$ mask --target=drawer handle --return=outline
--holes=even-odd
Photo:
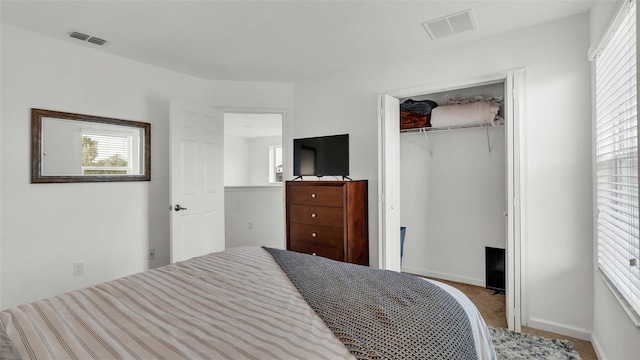
[[[311,216],[312,218],[316,218],[317,216],[317,214],[316,213],[312,213]]]
[[[314,238],[318,236],[317,235],[314,231],[312,234],[312,238],[313,236]]]
[[[317,194],[313,193],[311,195],[312,198],[316,198],[317,196]]]
[[[311,254],[314,256],[318,255],[314,252],[314,253]]]

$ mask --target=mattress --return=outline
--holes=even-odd
[[[306,302],[270,254],[262,248],[247,247],[226,250],[170,265],[23,305],[0,312],[0,358],[46,359],[50,358],[75,359],[354,359],[352,355]],[[447,285],[437,284],[450,293],[464,306],[472,325],[477,354],[483,359],[495,358],[488,329],[475,307],[463,294]]]

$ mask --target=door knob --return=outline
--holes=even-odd
[[[176,206],[175,204],[174,210],[177,211],[183,210],[187,210],[187,208],[181,207],[178,203]]]

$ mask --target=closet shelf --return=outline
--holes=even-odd
[[[411,133],[434,132],[443,132],[447,131],[469,129],[478,128],[482,128],[499,127],[504,125],[504,122],[501,122],[494,125],[483,124],[475,125],[466,125],[443,127],[429,127],[406,129],[401,129],[400,132],[401,134],[406,133]]]
[[[428,133],[439,132],[444,132],[449,131],[476,128],[486,128],[487,146],[489,155],[491,155],[493,148],[490,137],[489,132],[489,127],[499,127],[504,126],[504,121],[500,121],[494,125],[480,124],[482,125],[467,125],[444,127],[425,127],[421,128],[409,129],[400,130],[400,133],[418,133],[423,134],[428,147],[427,151],[432,158],[433,156],[433,152],[432,145],[428,137]]]

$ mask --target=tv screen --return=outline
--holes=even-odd
[[[349,176],[349,134],[338,135],[295,139],[294,140],[294,176]]]

